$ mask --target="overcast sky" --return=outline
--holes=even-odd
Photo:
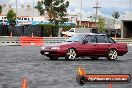
[[[114,10],[117,11],[119,11],[120,14],[122,14],[126,12],[130,11],[130,2],[131,0],[86,0],[82,0],[82,11],[81,9],[82,14],[86,15],[93,14],[95,13],[95,9],[93,8],[96,4],[97,1],[98,1],[99,5],[98,3],[98,6],[101,7],[98,12],[99,14],[106,15],[111,15]],[[67,0],[70,2],[70,6],[68,8],[68,13],[72,14],[76,14],[80,12],[81,2],[81,0]],[[21,3],[22,5],[22,3],[27,5],[28,4],[33,5],[33,0],[22,0],[18,0],[18,3],[19,7]],[[0,4],[4,4],[3,3],[15,5],[15,1],[17,0],[0,0]],[[36,2],[39,0],[34,0]]]

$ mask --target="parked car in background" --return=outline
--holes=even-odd
[[[76,34],[85,33],[98,33],[98,29],[92,28],[72,28],[68,31],[66,31],[62,32],[62,36],[65,36],[63,35],[70,37]]]
[[[95,34],[92,33],[88,34],[78,34],[73,36],[68,39],[63,43],[51,45],[43,46],[42,47],[40,51],[41,54],[46,56],[50,58],[52,60],[56,60],[60,57],[65,57],[66,60],[75,60],[77,56],[78,57],[83,57],[87,56],[91,58],[92,59],[98,59],[100,57],[105,57],[109,60],[116,60],[118,56],[122,56],[128,52],[127,44],[125,43],[117,43],[111,38],[104,34]]]

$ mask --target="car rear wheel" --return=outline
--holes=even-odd
[[[113,60],[117,59],[118,54],[117,51],[118,50],[112,49],[108,51],[107,59],[109,60]]]
[[[51,57],[53,56],[48,57],[52,60],[58,60],[58,57],[57,56]]]
[[[65,58],[67,60],[75,60],[77,54],[76,53],[75,49],[71,48],[67,51]]]
[[[89,57],[93,60],[98,60],[100,58],[97,56],[96,56]]]

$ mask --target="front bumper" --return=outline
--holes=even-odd
[[[40,52],[42,56],[43,55],[50,57],[48,56],[52,56],[63,57],[66,55],[66,51],[62,50],[49,49],[45,50],[47,49],[43,50],[41,48]]]

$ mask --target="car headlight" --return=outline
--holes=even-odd
[[[60,47],[53,47],[50,49],[60,49]]]

